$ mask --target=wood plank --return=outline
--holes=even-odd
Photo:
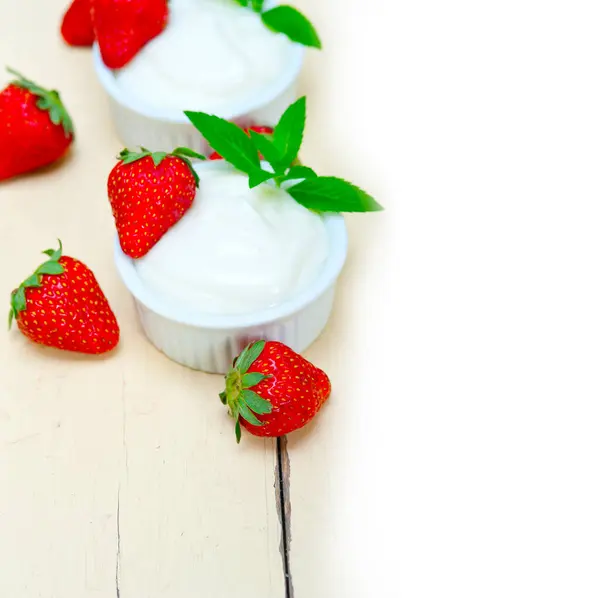
[[[231,423],[217,397],[221,378],[190,371],[169,361],[146,343],[135,318],[132,304],[112,264],[113,223],[105,193],[106,179],[120,146],[111,129],[103,94],[95,80],[89,51],[65,48],[57,34],[65,0],[23,0],[15,9],[8,0],[0,0],[0,52],[1,60],[42,83],[58,88],[75,122],[78,139],[71,156],[59,166],[0,185],[0,235],[5,261],[0,292],[7,299],[11,290],[40,263],[40,251],[61,238],[66,252],[85,261],[95,272],[122,326],[122,343],[116,354],[97,359],[61,354],[31,345],[16,330],[0,336],[0,557],[5,565],[0,580],[1,596],[66,598],[130,596],[173,598],[190,595],[282,598],[284,591],[279,522],[276,507],[274,443],[245,438],[243,447],[236,446]]]

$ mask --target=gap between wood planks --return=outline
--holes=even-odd
[[[291,511],[290,488],[290,461],[287,449],[287,436],[276,438],[276,449],[277,455],[275,473],[276,506],[281,527],[281,537],[280,550],[283,565],[285,598],[294,598],[294,594],[290,562],[291,538]],[[116,597],[120,598],[121,550],[120,517],[120,486],[119,484],[117,495],[116,522],[116,567],[115,573]]]
[[[284,572],[285,594],[285,598],[294,598],[294,594],[290,564],[291,536],[291,511],[290,488],[290,464],[289,455],[287,449],[287,436],[277,438],[277,456],[275,476],[276,501],[278,514],[281,526],[281,538],[280,551],[282,556]]]

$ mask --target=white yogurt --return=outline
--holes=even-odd
[[[124,92],[146,105],[178,110],[194,110],[224,114],[235,111],[240,105],[260,98],[265,89],[280,79],[289,66],[293,45],[287,37],[269,30],[252,10],[242,7],[234,0],[171,0],[169,23],[165,31],[148,43],[130,63],[116,73],[117,84]]]
[[[329,253],[328,238],[323,218],[299,205],[287,192],[267,183],[249,190],[247,177],[222,163],[206,164],[198,170],[202,181],[192,207],[146,256],[134,262],[139,276],[147,289],[174,306],[184,306],[203,313],[225,315],[244,314],[278,305],[304,289],[318,277]]]

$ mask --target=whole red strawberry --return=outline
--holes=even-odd
[[[173,225],[178,222],[192,205],[200,181],[188,158],[205,159],[201,155],[187,148],[178,148],[169,154],[165,152],[151,152],[144,147],[138,153],[125,149],[120,153],[120,160],[110,173],[108,181],[108,195],[123,252],[131,258],[140,258],[147,254]]]
[[[72,121],[61,100],[58,92],[46,90],[9,68],[9,72],[17,77],[0,94],[0,181],[37,169],[55,162],[65,155],[74,138]]]
[[[91,14],[94,31],[103,61],[109,69],[118,69],[127,65],[145,45],[163,31],[168,21],[168,0],[91,0]]]
[[[66,43],[72,46],[87,47],[92,46],[95,38],[92,24],[90,0],[74,0],[65,13],[63,19],[61,26],[61,33],[63,38]]]
[[[272,341],[258,341],[247,346],[235,361],[232,368],[226,377],[226,389],[220,396],[222,402],[229,407],[229,411],[235,421],[236,437],[239,444],[242,424],[252,435],[267,437],[280,437],[301,428],[314,418],[331,393],[331,383],[326,374],[284,344]]]
[[[273,135],[274,131],[273,128],[265,126],[252,126],[243,130],[248,134],[252,131],[261,134],[269,136],[269,135]],[[213,152],[209,157],[210,160],[223,160],[222,156],[216,152]],[[260,157],[262,160],[263,158],[261,155]]]
[[[9,315],[9,329],[15,319],[21,332],[35,343],[64,350],[90,354],[99,354],[108,352],[118,344],[120,333],[116,319],[93,273],[81,262],[73,258],[62,255],[62,245],[59,241],[59,249],[44,251],[49,258],[24,282],[11,294],[11,309]]]

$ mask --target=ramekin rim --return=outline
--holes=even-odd
[[[180,110],[169,108],[161,108],[141,103],[136,99],[126,94],[118,85],[112,70],[105,65],[102,59],[98,43],[94,42],[92,52],[94,68],[98,79],[105,92],[117,103],[147,118],[181,125],[186,124],[193,126],[184,114],[184,110],[193,110],[195,107],[184,107]],[[306,49],[303,45],[292,42],[292,49],[289,66],[283,73],[281,77],[277,79],[251,102],[247,102],[245,107],[241,106],[230,113],[219,113],[221,117],[230,120],[239,119],[267,105],[276,99],[290,87],[299,76],[303,66]]]

